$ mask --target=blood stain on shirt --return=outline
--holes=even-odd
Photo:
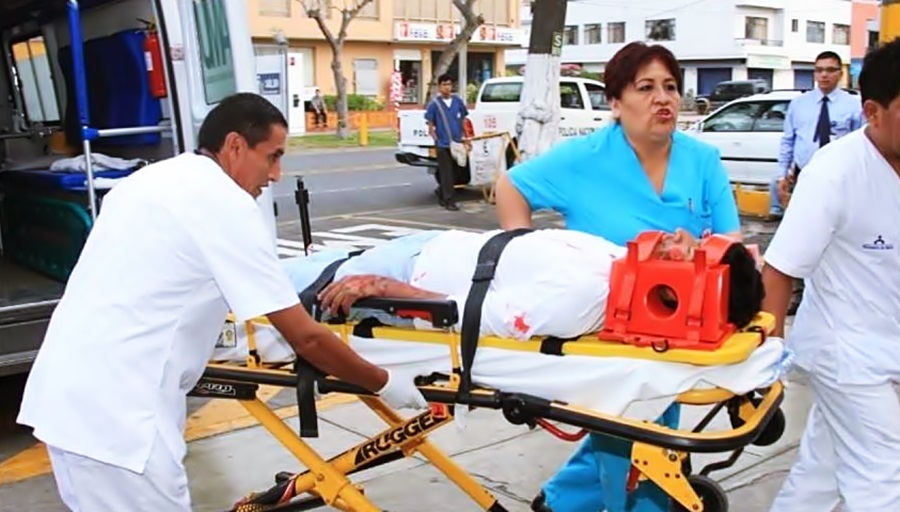
[[[514,316],[514,328],[515,330],[524,334],[529,331],[530,327],[525,321],[525,313]]]

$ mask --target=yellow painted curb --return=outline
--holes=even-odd
[[[185,431],[185,440],[190,442],[258,425],[258,421],[251,415],[236,400],[218,400],[214,399],[189,416]],[[52,473],[52,469],[44,443],[38,442],[0,463],[0,485],[9,484]],[[320,412],[339,405],[351,403],[358,398],[354,395],[327,395],[317,402],[317,410]],[[261,385],[257,396],[266,403],[282,388]],[[298,406],[286,406],[273,411],[282,419],[291,418],[298,414]]]

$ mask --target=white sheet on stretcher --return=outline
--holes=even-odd
[[[707,366],[617,357],[559,356],[530,352],[479,347],[473,365],[473,382],[499,391],[524,393],[551,400],[558,400],[606,414],[640,420],[656,420],[681,392],[718,387],[740,394],[767,386],[782,378],[789,366],[790,352],[778,339],[770,339],[745,361],[731,365]],[[362,357],[376,365],[389,369],[414,370],[423,376],[438,372],[449,375],[451,371],[450,347],[444,345],[420,342],[351,337],[350,344]],[[293,352],[272,327],[257,326],[257,347],[264,362],[293,361]],[[216,348],[214,360],[246,361],[246,337],[242,326],[238,326],[237,348]]]

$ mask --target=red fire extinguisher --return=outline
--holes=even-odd
[[[167,96],[167,90],[163,68],[161,49],[161,44],[158,33],[154,24],[145,20],[140,20],[147,25],[146,30],[146,35],[143,46],[148,75],[148,83],[151,95],[156,98],[162,98]]]

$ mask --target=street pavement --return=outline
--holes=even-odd
[[[481,190],[462,190],[461,212],[451,212],[437,208],[433,194],[434,179],[423,170],[395,166],[391,149],[349,152],[289,155],[285,163],[285,179],[274,188],[279,205],[279,249],[283,257],[302,254],[301,233],[293,198],[294,177],[301,175],[310,191],[314,248],[334,247],[365,248],[417,230],[454,228],[484,230],[496,228],[493,206],[483,201]],[[189,399],[187,468],[196,511],[223,511],[249,491],[261,491],[271,486],[276,472],[303,470],[295,458],[232,401]],[[465,430],[449,424],[431,436],[432,441],[500,500],[509,511],[525,511],[540,486],[572,453],[577,445],[557,439],[542,430],[509,424],[498,411],[476,410],[468,418]],[[802,378],[791,374],[782,408],[788,421],[785,433],[776,444],[766,447],[747,446],[734,466],[711,474],[728,493],[731,512],[765,512],[796,456],[796,449],[810,403],[810,390]],[[381,508],[393,512],[431,510],[439,511],[478,510],[472,501],[419,455],[355,475],[366,491],[366,496]],[[62,510],[43,448],[22,430],[0,436],[0,512],[15,511],[54,512]],[[383,430],[383,423],[359,401],[328,396],[320,408],[320,437],[308,443],[327,459]],[[261,387],[260,396],[296,432],[296,404],[293,391]],[[745,226],[751,241],[765,245],[773,227],[748,220]],[[696,424],[708,407],[684,408],[683,425]],[[695,472],[709,462],[725,460],[729,454],[694,455]],[[541,228],[561,225],[556,215],[540,213],[535,224]],[[706,430],[728,429],[727,419],[722,414]]]

